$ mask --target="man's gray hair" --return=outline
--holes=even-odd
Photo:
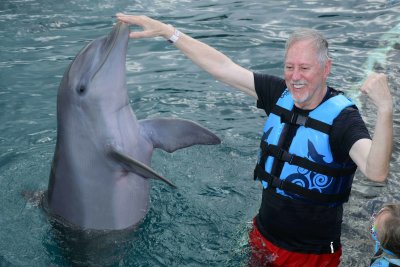
[[[328,43],[327,41],[321,33],[316,30],[307,28],[300,28],[296,30],[295,30],[286,41],[285,52],[285,58],[286,60],[287,53],[289,48],[295,43],[299,41],[310,40],[312,41],[317,52],[317,56],[320,63],[323,66],[329,59]]]

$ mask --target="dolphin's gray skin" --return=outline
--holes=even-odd
[[[171,185],[173,184],[155,172],[149,167],[154,147],[170,152],[196,144],[220,144],[220,139],[208,130],[191,121],[176,119],[157,119],[137,120],[129,104],[126,83],[126,57],[129,29],[127,24],[118,23],[107,37],[94,40],[79,53],[66,71],[59,87],[57,103],[57,141],[49,181],[46,207],[50,213],[81,229],[115,230],[128,228],[140,222],[147,212],[149,203],[149,178],[161,179]]]

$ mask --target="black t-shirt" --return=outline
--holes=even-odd
[[[313,205],[285,197],[276,193],[272,190],[264,190],[260,209],[256,219],[256,224],[258,229],[269,241],[278,246],[290,251],[305,253],[330,253],[332,249],[337,250],[340,246],[340,238],[343,208],[342,205],[331,206],[317,205]],[[345,109],[334,119],[330,134],[330,144],[333,157],[336,162],[344,162],[351,161],[349,154],[350,149],[356,141],[365,138],[371,138],[357,108],[354,105]],[[264,74],[255,74],[254,75],[255,88],[258,98],[257,107],[265,110],[266,114],[269,115],[282,93],[287,87],[284,80],[278,77]],[[343,93],[328,86],[328,92],[322,102],[335,95]],[[288,128],[285,140],[291,140],[297,129],[294,125]],[[276,164],[272,170],[273,174],[279,176],[283,164]],[[294,107],[296,112],[307,115],[311,110],[304,110]],[[283,143],[283,148],[287,149],[290,144]]]

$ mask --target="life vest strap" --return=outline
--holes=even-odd
[[[296,194],[307,199],[318,202],[327,203],[343,202],[347,202],[350,194],[351,188],[347,189],[345,192],[338,194],[324,194],[317,191],[308,189],[287,181],[279,178],[266,172],[262,166],[257,165],[254,171],[254,177],[257,177],[262,180],[268,183],[268,187],[265,190],[278,188],[287,192]]]
[[[281,122],[296,125],[303,126],[309,128],[322,132],[326,134],[329,134],[331,129],[331,125],[328,124],[318,120],[312,118],[308,116],[305,116],[293,111],[289,110],[286,109],[278,105],[275,105],[272,110],[271,113],[275,114],[281,118]]]
[[[383,261],[383,262],[386,265],[382,265],[383,266],[388,267],[396,267],[400,266],[400,265],[390,262],[387,259],[383,257],[383,254],[384,252],[382,248],[379,248],[378,250],[372,258],[370,262],[370,266],[372,266],[374,262],[378,260]],[[390,252],[389,255],[391,255],[394,253]],[[380,266],[382,266],[381,265],[377,265],[378,266]],[[382,262],[380,262],[381,264],[382,264]]]
[[[350,175],[356,171],[356,167],[354,167],[343,169],[333,168],[329,166],[317,163],[305,158],[292,154],[276,145],[268,144],[263,140],[260,145],[262,152],[262,156],[272,156],[277,159],[288,163],[294,165],[325,175],[333,177],[338,177]]]

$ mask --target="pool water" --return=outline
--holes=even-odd
[[[161,39],[130,40],[127,58],[127,78],[131,105],[139,119],[151,117],[178,117],[196,121],[216,133],[223,140],[219,146],[195,146],[169,154],[162,151],[156,151],[152,160],[152,167],[176,184],[177,190],[157,181],[152,181],[151,207],[142,224],[133,231],[111,235],[94,234],[85,244],[74,243],[76,232],[61,230],[53,225],[36,201],[27,201],[24,192],[41,192],[46,189],[56,138],[56,99],[58,85],[68,65],[81,48],[90,41],[109,32],[115,20],[112,16],[117,12],[148,15],[174,25],[182,31],[215,47],[243,66],[257,72],[264,72],[281,76],[285,40],[295,27],[311,27],[321,31],[330,41],[330,50],[333,62],[329,85],[346,92],[357,103],[372,135],[376,117],[376,110],[368,99],[358,93],[357,86],[371,69],[388,73],[395,104],[394,117],[395,140],[399,138],[399,129],[400,41],[400,2],[379,0],[321,1],[263,1],[221,0],[217,1],[155,0],[74,0],[66,1],[34,0],[0,0],[0,262],[0,266],[69,266],[73,265],[136,266],[247,266],[248,258],[247,234],[260,203],[261,185],[253,181],[252,172],[257,156],[260,135],[265,119],[264,113],[256,108],[254,99],[215,80],[190,62],[173,46]],[[368,219],[385,202],[399,201],[400,145],[395,141],[389,181],[383,186],[367,182],[361,173],[357,173],[350,201],[345,206],[342,240],[343,244],[342,266],[366,266],[373,252],[373,244],[368,231]]]

